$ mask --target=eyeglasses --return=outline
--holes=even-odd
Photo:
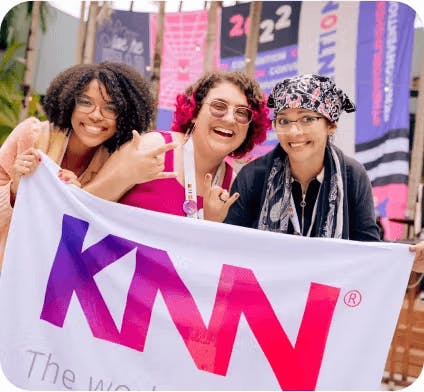
[[[205,104],[209,105],[209,110],[211,115],[217,118],[221,118],[225,116],[228,112],[229,108],[231,107],[233,111],[233,116],[236,121],[240,124],[245,125],[249,124],[252,120],[253,114],[252,110],[247,107],[243,106],[234,106],[230,105],[225,102],[218,100],[213,100],[210,102],[202,102]]]
[[[83,113],[89,114],[93,112],[98,106],[103,117],[109,119],[113,120],[117,118],[118,112],[116,106],[112,103],[108,103],[101,105],[97,105],[93,103],[93,102],[86,98],[80,97],[76,97],[76,104],[75,109]]]
[[[304,130],[310,128],[318,121],[324,117],[318,116],[311,116],[307,115],[301,117],[296,120],[289,120],[283,117],[278,117],[274,119],[274,125],[277,132],[289,132],[291,128],[291,123],[295,123],[298,129]]]

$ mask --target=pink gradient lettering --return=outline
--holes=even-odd
[[[176,270],[166,251],[154,248],[109,234],[100,241],[82,252],[82,247],[89,223],[64,214],[62,226],[62,234],[47,285],[44,303],[40,318],[59,327],[63,326],[69,306],[72,294],[76,294],[91,330],[95,337],[143,352],[156,296],[160,290],[170,315],[192,358],[198,369],[219,375],[226,376],[241,315],[243,313],[246,320],[283,390],[314,390],[317,382],[328,335],[334,311],[340,292],[339,288],[312,282],[309,291],[302,319],[295,344],[291,344],[268,299],[251,269],[223,264],[218,284],[214,305],[208,326],[204,322],[193,297]],[[95,282],[93,275],[136,248],[136,266],[128,293],[121,330],[119,331]]]

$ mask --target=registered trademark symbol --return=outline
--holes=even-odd
[[[351,307],[355,307],[357,306],[361,303],[362,299],[362,294],[357,290],[351,290],[347,292],[344,297],[344,302],[347,306]]]

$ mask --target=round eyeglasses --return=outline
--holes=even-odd
[[[234,106],[230,105],[223,101],[217,100],[213,100],[210,102],[202,102],[209,106],[209,110],[211,115],[217,118],[221,118],[225,116],[228,112],[229,108],[232,108],[233,112],[233,116],[236,121],[240,124],[245,125],[249,124],[252,120],[253,116],[252,110],[247,107],[243,106]]]
[[[286,118],[282,117],[278,117],[274,118],[274,124],[275,130],[278,134],[278,132],[285,133],[289,132],[291,128],[291,124],[294,123],[298,129],[304,130],[310,128],[321,119],[325,118],[321,116],[313,116],[307,115],[298,118],[297,120],[290,120]]]
[[[101,115],[105,118],[113,120],[117,118],[118,112],[116,106],[112,103],[106,103],[102,105],[97,105],[88,99],[83,97],[77,97],[75,100],[76,104],[75,109],[83,113],[89,114],[93,112],[98,107],[99,107]]]

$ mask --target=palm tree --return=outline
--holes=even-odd
[[[15,42],[8,47],[0,62],[0,142],[0,146],[19,121],[19,115],[23,98],[23,93],[20,87],[20,82],[22,78],[17,66],[17,61],[15,55],[17,50],[24,46],[24,43]],[[38,95],[33,94],[30,101],[29,108],[29,114],[44,118],[40,104],[40,99]]]
[[[30,81],[32,81],[33,64],[35,63],[34,37],[40,25],[42,33],[46,31],[46,24],[48,13],[47,3],[43,2],[27,2],[22,3],[11,9],[5,18],[8,22],[2,23],[1,34],[6,51],[2,56],[0,62],[0,102],[2,109],[0,115],[0,144],[17,124],[21,118],[31,115],[37,114],[41,117],[43,117],[39,96],[30,92]],[[19,34],[22,29],[22,12],[26,18],[31,17],[31,25],[26,38],[27,42],[25,52],[25,64],[19,59],[20,51],[25,45],[19,41]],[[21,105],[25,107],[25,112],[20,113]]]
[[[21,79],[16,69],[16,62],[13,58],[14,55],[19,48],[23,46],[23,43],[14,43],[8,47],[0,63],[0,104],[1,108],[0,115],[0,145],[7,136],[19,121],[19,110],[21,105],[22,93],[19,87],[19,83]]]

